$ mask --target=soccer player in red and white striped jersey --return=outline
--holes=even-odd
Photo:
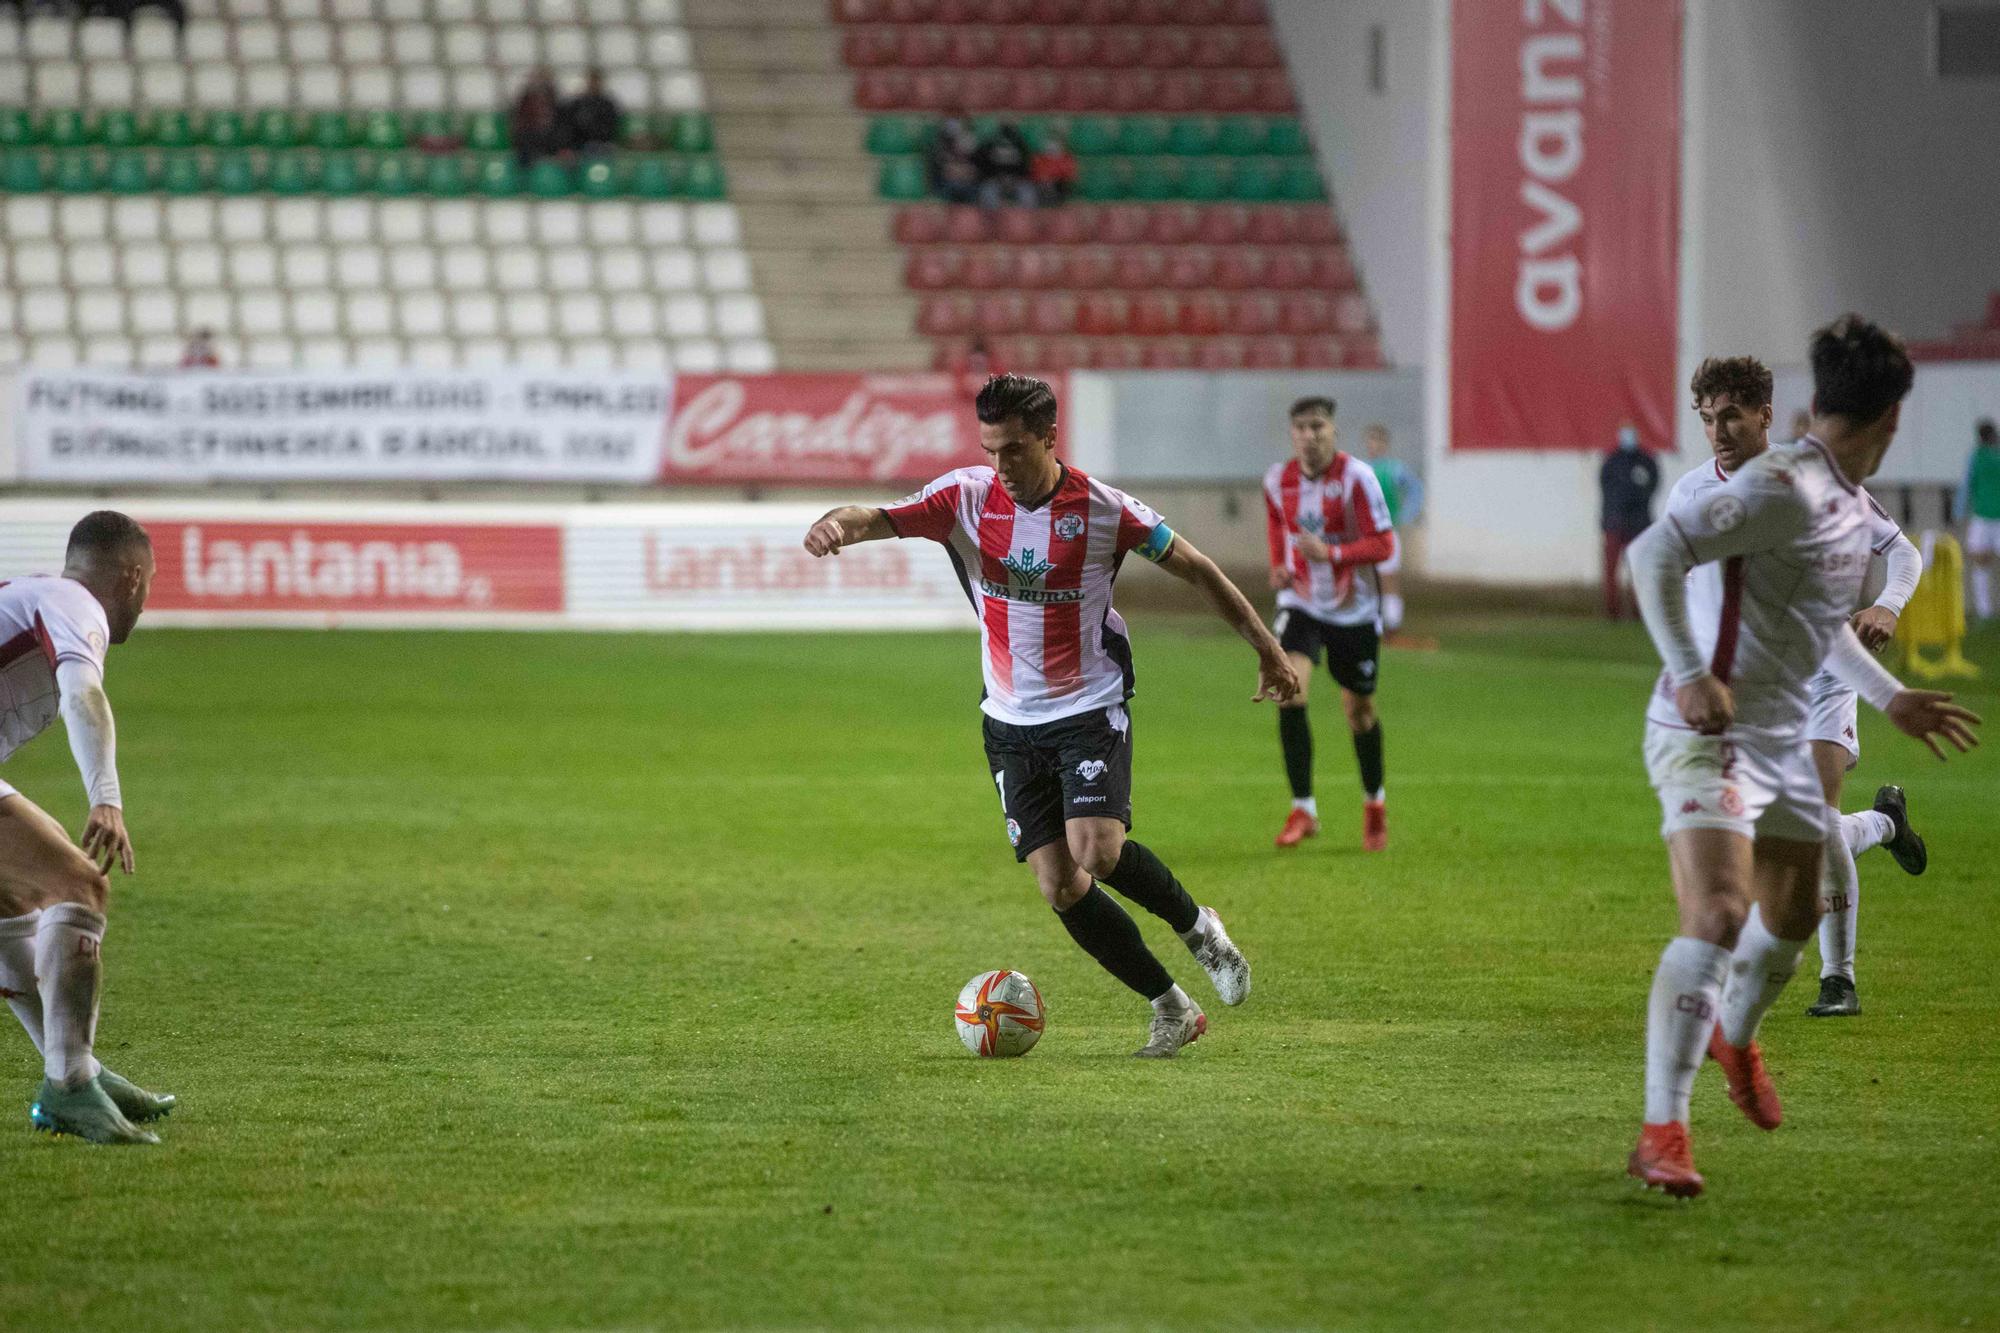
[[[1224,1004],[1238,1004],[1248,995],[1251,970],[1212,908],[1198,906],[1157,854],[1129,837],[1134,674],[1127,628],[1111,604],[1113,582],[1126,555],[1136,554],[1201,589],[1223,619],[1258,651],[1260,680],[1254,699],[1289,699],[1299,683],[1280,645],[1239,590],[1204,556],[1143,503],[1060,462],[1055,453],[1056,398],[1047,383],[1004,374],[988,381],[975,401],[982,442],[993,465],[955,470],[894,506],[835,508],[812,526],[803,543],[814,556],[832,555],[853,542],[918,536],[943,543],[980,621],[985,692],[981,705],[985,745],[1016,859],[1032,867],[1042,892],[1076,942],[1114,976],[1151,1002],[1154,1014],[1141,1057],[1171,1057],[1206,1031],[1207,1019],[1147,947],[1133,919],[1097,884],[1099,880],[1170,924],[1208,974]]]
[[[1313,750],[1307,711],[1307,684],[1323,650],[1352,735],[1364,794],[1363,849],[1383,851],[1387,842],[1382,731],[1373,698],[1377,686],[1381,624],[1381,598],[1375,566],[1391,558],[1395,550],[1389,510],[1372,467],[1338,449],[1334,399],[1310,396],[1294,403],[1290,415],[1294,458],[1271,467],[1264,480],[1272,585],[1280,608],[1274,627],[1302,683],[1298,696],[1278,709],[1281,747],[1294,802],[1275,845],[1288,848],[1320,831],[1313,785]]]

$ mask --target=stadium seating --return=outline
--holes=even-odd
[[[2000,288],[1988,293],[1983,317],[1980,321],[1957,325],[1947,337],[1911,342],[1909,349],[1916,360],[2000,360]]]

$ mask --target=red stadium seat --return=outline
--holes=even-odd
[[[1342,368],[1345,363],[1342,346],[1336,339],[1321,337],[1300,339],[1296,341],[1295,361],[1298,368],[1329,370]]]
[[[915,107],[935,111],[967,105],[964,74],[959,71],[932,69],[912,70],[909,77],[909,104]]]
[[[970,69],[982,69],[997,63],[998,39],[993,30],[982,27],[965,27],[950,30],[946,60],[950,65]]]
[[[1300,336],[1334,332],[1333,302],[1325,296],[1315,293],[1291,293],[1282,300],[1282,327],[1285,332]]]
[[[935,371],[954,371],[963,364],[969,352],[969,341],[961,339],[944,339],[934,342],[931,364],[931,369]]]
[[[936,19],[940,0],[885,0],[882,13],[885,21],[900,24],[912,24],[929,23]]]
[[[961,336],[970,332],[973,324],[973,312],[971,302],[963,296],[951,295],[934,295],[924,298],[919,310],[918,331],[933,337]]]
[[[1119,68],[1112,74],[1107,104],[1112,110],[1129,113],[1153,110],[1160,106],[1161,75],[1156,71],[1140,68]]]
[[[1333,290],[1347,290],[1353,288],[1356,282],[1356,272],[1352,260],[1343,248],[1323,247],[1312,251],[1312,271],[1311,284],[1319,288]]]
[[[1200,293],[1184,298],[1181,305],[1180,328],[1182,333],[1197,337],[1212,337],[1221,333],[1226,325],[1227,308],[1223,298],[1214,293]]]
[[[900,208],[895,214],[892,229],[894,239],[905,245],[916,245],[936,242],[944,238],[946,227],[946,209],[935,205],[910,205]]]
[[[986,22],[1001,25],[1016,25],[1034,22],[1035,0],[988,0]]]
[[[1185,66],[1193,59],[1195,44],[1193,34],[1186,29],[1178,27],[1161,27],[1146,31],[1140,56],[1141,63],[1159,69],[1177,69]]]
[[[1153,25],[1174,23],[1180,21],[1176,11],[1183,0],[1134,0],[1127,21],[1136,24]]]
[[[1013,72],[1008,95],[1010,109],[1025,111],[1038,111],[1055,107],[1063,95],[1064,87],[1062,78],[1054,71],[1045,69],[1028,69]]]
[[[1383,369],[1387,364],[1378,339],[1373,333],[1350,336],[1343,340],[1343,361],[1345,366],[1354,369]]]
[[[1131,318],[1131,303],[1125,295],[1114,293],[1095,293],[1084,298],[1079,307],[1077,328],[1080,333],[1096,336],[1122,335],[1129,329]]]
[[[1260,27],[1234,29],[1241,34],[1237,62],[1242,67],[1262,70],[1283,68],[1282,55],[1277,41],[1267,28]]]
[[[1112,251],[1093,246],[1073,249],[1067,252],[1065,264],[1065,281],[1068,286],[1081,290],[1087,290],[1105,287],[1111,283],[1115,260]]]
[[[1215,252],[1207,247],[1197,246],[1181,246],[1170,253],[1165,280],[1168,286],[1180,289],[1206,288],[1214,284],[1217,265]]]
[[[1135,67],[1141,63],[1146,44],[1144,31],[1135,27],[1100,29],[1098,33],[1097,52],[1094,64],[1113,69],[1125,69]]]
[[[946,30],[929,26],[909,26],[892,30],[897,36],[897,63],[916,69],[924,69],[945,63],[950,46],[950,36]]]
[[[1237,112],[1254,109],[1265,110],[1282,109],[1264,105],[1262,85],[1268,77],[1251,71],[1233,69],[1213,71],[1208,74],[1209,88],[1208,102],[1216,111]],[[1285,82],[1285,97],[1290,99],[1289,84]],[[1283,74],[1281,70],[1277,76],[1283,82]]]
[[[1090,340],[1072,336],[1046,339],[1042,343],[1042,368],[1052,371],[1062,371],[1087,367],[1090,361],[1091,347]]]
[[[1159,250],[1151,247],[1129,246],[1117,251],[1114,263],[1113,280],[1119,288],[1143,291],[1154,289],[1162,284],[1166,267],[1165,255]]]
[[[1365,296],[1358,292],[1350,291],[1333,301],[1331,318],[1333,327],[1343,334],[1358,334],[1371,331],[1374,326],[1373,315]]]
[[[1292,369],[1297,363],[1296,348],[1293,339],[1281,337],[1268,337],[1255,339],[1248,348],[1247,363],[1250,368],[1268,370]]]
[[[1291,211],[1294,236],[1300,243],[1329,245],[1341,243],[1342,236],[1337,222],[1330,208],[1323,205],[1309,205]]]
[[[1235,24],[1263,26],[1267,23],[1268,15],[1264,0],[1230,0],[1227,6],[1223,21]]]
[[[1067,279],[1066,252],[1059,248],[1044,246],[1024,247],[1016,253],[1016,279],[1021,287],[1033,290],[1054,288],[1063,285]]]
[[[1243,63],[1241,58],[1244,42],[1242,30],[1224,25],[1202,29],[1194,40],[1188,57],[1195,66],[1206,68],[1221,68],[1234,67]]]
[[[1063,27],[1052,32],[1049,38],[1048,63],[1063,68],[1092,66],[1098,64],[1099,29],[1084,27]]]
[[[1265,245],[1289,244],[1298,238],[1295,232],[1295,219],[1302,210],[1282,205],[1266,205],[1258,207],[1251,212],[1245,234],[1246,239]]]
[[[1149,229],[1150,211],[1145,205],[1107,205],[1099,215],[1095,238],[1101,243],[1115,245],[1130,245],[1143,241]]]
[[[1229,0],[1179,0],[1174,6],[1170,20],[1163,20],[1190,26],[1203,26],[1228,22]]]
[[[1075,21],[1082,24],[1097,26],[1120,24],[1128,21],[1133,7],[1133,0],[1085,0]]]
[[[1017,250],[1002,246],[985,246],[971,251],[965,265],[964,285],[980,290],[998,290],[1017,286]]]
[[[1247,358],[1245,346],[1240,340],[1231,338],[1212,338],[1201,343],[1197,352],[1197,365],[1203,370],[1230,370],[1241,369],[1245,366]]]
[[[996,240],[1015,245],[1033,244],[1043,237],[1045,224],[1042,220],[1046,215],[1043,210],[1024,208],[1003,208],[994,212],[992,234]]]
[[[1201,219],[1200,209],[1188,204],[1161,204],[1149,210],[1146,238],[1155,244],[1178,245],[1195,240],[1198,235]]]
[[[989,217],[979,208],[968,205],[951,206],[946,213],[945,238],[957,244],[980,244],[989,239]]]
[[[1067,292],[1038,293],[1031,301],[1027,325],[1037,334],[1050,335],[1061,335],[1073,333],[1077,326],[1078,310],[1077,299]]]
[[[894,110],[907,108],[914,105],[912,79],[907,71],[899,69],[872,69],[860,72],[857,77],[856,90],[856,103],[862,110]]]
[[[1266,335],[1277,329],[1285,305],[1278,297],[1265,293],[1242,293],[1231,298],[1228,307],[1228,331],[1233,334],[1247,336]]]
[[[1141,368],[1144,363],[1144,345],[1129,338],[1106,338],[1096,340],[1091,347],[1090,368],[1101,370],[1128,370]]]
[[[1195,346],[1189,339],[1176,337],[1153,340],[1145,346],[1143,366],[1150,369],[1187,369],[1195,364]]]
[[[899,39],[895,29],[871,27],[852,27],[843,32],[842,43],[843,60],[852,67],[872,67],[896,64],[899,60]]]
[[[978,300],[974,317],[975,325],[980,332],[990,335],[1007,335],[1021,332],[1027,324],[1028,314],[1027,298],[1019,293],[994,293],[981,296]]]
[[[1314,286],[1313,252],[1300,247],[1283,247],[1269,253],[1264,282],[1272,288],[1288,290]]]
[[[1186,113],[1208,109],[1210,102],[1208,75],[1202,70],[1182,68],[1169,71],[1162,76],[1155,110],[1167,113]]]
[[[1254,247],[1238,246],[1223,249],[1218,258],[1216,280],[1218,286],[1236,290],[1257,288],[1264,285],[1266,264],[1264,251]]]
[[[833,22],[844,24],[881,22],[884,6],[881,0],[831,0],[829,7]]]
[[[1071,204],[1049,212],[1047,239],[1053,243],[1063,245],[1078,245],[1087,243],[1094,238],[1099,219],[1098,209],[1090,205]]]
[[[960,285],[965,268],[965,251],[948,247],[916,247],[909,251],[905,269],[905,282],[912,289],[922,291],[954,288]]]
[[[1247,104],[1262,112],[1272,114],[1294,114],[1298,109],[1287,72],[1280,68],[1260,71],[1253,77],[1256,88],[1254,100]]]
[[[1084,6],[1084,0],[1033,0],[1030,10],[1030,22],[1050,28],[1069,26],[1078,23]]]
[[[1003,67],[1019,69],[1038,68],[1048,63],[1052,44],[1051,34],[1042,28],[1022,27],[1011,27],[1001,31],[994,57],[996,63]]]
[[[1056,104],[1064,110],[1075,112],[1085,112],[1101,109],[1110,103],[1111,77],[1107,71],[1100,69],[1070,69],[1061,75],[1061,89]]]
[[[1132,311],[1132,329],[1134,333],[1145,336],[1163,336],[1175,333],[1179,325],[1179,300],[1173,296],[1161,293],[1150,293],[1139,297]]]
[[[1233,245],[1244,239],[1247,230],[1250,214],[1242,205],[1208,205],[1202,211],[1199,238],[1205,243],[1212,245]]]
[[[972,70],[965,75],[962,105],[973,111],[1010,110],[1021,105],[1016,83],[1030,76],[1031,72],[1017,72],[994,68]]]

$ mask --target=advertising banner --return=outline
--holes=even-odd
[[[1676,370],[1681,3],[1671,0],[1454,0],[1451,42],[1451,448],[1606,450],[1623,422],[1636,425],[1647,448],[1672,448]]]
[[[27,369],[19,376],[15,419],[21,476],[30,481],[158,484],[252,481],[488,480],[647,483],[659,472],[659,447],[672,397],[672,380],[657,373],[558,371],[429,372],[406,370],[293,373],[152,373]]]

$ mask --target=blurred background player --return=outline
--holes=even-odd
[[[115,764],[115,727],[102,684],[107,646],[125,642],[143,609],[155,566],[145,529],[123,514],[100,510],[81,519],[70,534],[63,575],[17,578],[0,585],[0,760],[36,737],[60,712],[91,806],[80,845],[72,843],[60,824],[8,784],[0,781],[0,991],[44,1058],[44,1078],[30,1113],[35,1128],[101,1143],[158,1143],[158,1137],[134,1124],[166,1114],[176,1099],[146,1092],[97,1063],[93,1051],[111,865],[133,874],[133,849],[122,818],[122,799]]]
[[[1965,548],[1969,566],[1974,615],[1981,621],[1990,620],[1995,614],[1994,577],[2000,570],[2000,432],[1991,418],[1977,422],[1975,447],[1968,462],[1967,472],[1959,497],[1959,512],[1965,515],[1967,536]]]
[[[1972,745],[1977,717],[1939,693],[1904,689],[1861,644],[1849,624],[1867,572],[1872,513],[1859,483],[1874,474],[1895,432],[1914,369],[1899,339],[1851,314],[1816,332],[1810,344],[1816,415],[1808,438],[1744,459],[1718,444],[1718,463],[1735,463],[1735,472],[1713,489],[1679,495],[1663,519],[1633,543],[1630,554],[1642,616],[1665,665],[1647,712],[1645,759],[1659,797],[1679,913],[1679,933],[1662,952],[1648,1005],[1644,1123],[1626,1169],[1649,1186],[1686,1198],[1703,1191],[1688,1136],[1690,1094],[1705,1046],[1723,1067],[1731,1099],[1759,1128],[1776,1129],[1783,1111],[1755,1040],[1758,1024],[1790,979],[1819,914],[1827,810],[1803,735],[1810,708],[1808,682],[1824,665],[1942,758],[1938,736],[1962,750]],[[1688,580],[1694,566],[1724,561],[1720,579]],[[1768,432],[1768,401],[1754,414]],[[1697,405],[1719,417],[1712,397]]]
[[[1391,439],[1388,427],[1380,422],[1370,424],[1364,431],[1364,449],[1386,503],[1392,527],[1390,558],[1376,566],[1382,597],[1382,621],[1385,637],[1393,637],[1402,627],[1405,609],[1400,580],[1402,561],[1401,532],[1421,514],[1424,495],[1422,480],[1415,470],[1391,454]]]
[[[1353,739],[1364,797],[1363,847],[1373,852],[1387,845],[1383,736],[1373,699],[1378,682],[1382,601],[1376,568],[1394,554],[1394,530],[1383,490],[1371,468],[1338,449],[1334,399],[1308,396],[1289,409],[1294,458],[1273,466],[1264,478],[1271,586],[1278,594],[1274,628],[1299,678],[1298,694],[1279,706],[1279,734],[1293,804],[1275,844],[1288,848],[1320,831],[1313,785],[1313,745],[1307,708],[1310,674],[1324,651],[1329,672],[1340,688],[1343,711]]]
[[[1659,485],[1658,463],[1641,448],[1638,429],[1628,422],[1620,426],[1615,447],[1606,455],[1599,471],[1600,502],[1600,526],[1603,534],[1602,573],[1604,604],[1607,618],[1616,621],[1625,616],[1626,604],[1622,589],[1621,569],[1628,545],[1651,523],[1651,501]]]
[[[1157,855],[1130,837],[1132,656],[1123,621],[1111,606],[1113,583],[1124,555],[1134,552],[1201,590],[1220,616],[1258,651],[1258,699],[1287,700],[1299,688],[1291,664],[1245,597],[1212,563],[1140,501],[1061,463],[1055,455],[1057,402],[1047,383],[1005,374],[988,382],[976,398],[981,440],[993,466],[958,469],[893,507],[836,507],[812,526],[803,544],[817,558],[862,541],[918,536],[945,544],[981,626],[985,689],[981,705],[985,746],[1017,862],[1028,864],[1072,938],[1107,971],[1152,1003],[1154,1016],[1140,1057],[1169,1058],[1205,1033],[1208,1020],[1147,947],[1135,922],[1096,882],[1101,881],[1168,923],[1205,969],[1224,1004],[1240,1004],[1250,990],[1250,968],[1212,908],[1199,907]]]

